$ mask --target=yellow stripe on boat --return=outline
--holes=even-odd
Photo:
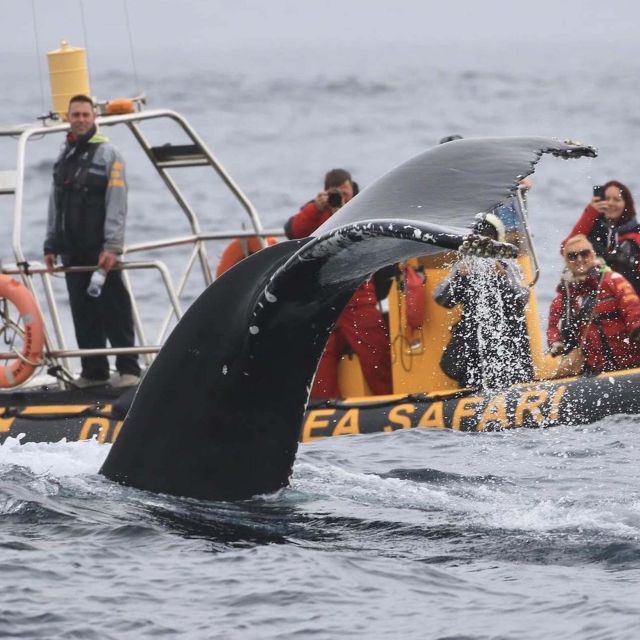
[[[85,404],[83,405],[52,405],[32,406],[26,407],[19,413],[22,415],[36,415],[59,414],[80,413],[94,406],[89,404]]]

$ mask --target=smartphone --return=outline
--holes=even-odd
[[[601,199],[604,199],[605,195],[605,190],[603,186],[599,185],[595,185],[594,187],[593,185],[593,197]]]

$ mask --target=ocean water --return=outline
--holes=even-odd
[[[530,640],[551,637],[585,640],[636,639],[640,622],[640,485],[640,419],[636,416],[614,416],[594,425],[482,434],[424,431],[337,438],[300,446],[290,489],[238,503],[206,502],[160,496],[116,486],[96,474],[109,448],[94,441],[43,445],[7,441],[0,449],[0,636],[11,638],[410,638]],[[152,107],[168,107],[186,115],[258,209],[267,227],[276,229],[320,188],[325,170],[344,165],[363,186],[446,135],[545,135],[582,140],[601,149],[598,160],[569,162],[545,156],[540,163],[529,200],[542,269],[537,295],[544,315],[559,275],[558,244],[590,197],[592,185],[617,177],[638,193],[640,169],[636,145],[640,121],[634,109],[639,56],[606,57],[570,46],[545,50],[495,49],[491,55],[402,46],[382,52],[363,46],[340,50],[291,51],[275,46],[253,51],[211,50],[189,63],[159,54],[140,60],[140,81]],[[176,219],[140,154],[125,137],[108,130],[126,156],[131,187],[128,241],[160,237]],[[39,259],[51,161],[59,140],[33,145],[25,207],[24,251],[33,262]],[[3,69],[3,85],[13,88],[3,106],[7,123],[28,121],[47,109],[31,58],[15,55]],[[208,173],[183,178],[206,229],[221,229],[240,209],[214,186]],[[135,93],[131,71],[104,61],[95,69],[94,92],[104,98]],[[164,302],[156,288],[143,280],[139,286],[149,322],[162,315]],[[11,261],[9,224],[0,229],[3,260]],[[0,148],[0,169],[11,168],[12,152]],[[211,245],[208,256],[214,266],[223,245]],[[198,292],[195,282],[185,295],[185,303]]]

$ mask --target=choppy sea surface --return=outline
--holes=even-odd
[[[582,640],[636,639],[640,625],[640,417],[620,415],[587,426],[477,434],[425,431],[336,438],[300,446],[290,489],[239,503],[216,503],[154,495],[114,485],[96,474],[109,448],[96,442],[27,444],[11,439],[0,447],[0,636],[11,638],[410,638],[530,640],[552,637]],[[559,274],[558,244],[588,201],[592,185],[617,177],[638,193],[640,119],[634,109],[638,72],[638,55],[609,59],[570,47],[528,54],[508,49],[487,59],[399,47],[383,53],[369,50],[284,52],[275,46],[260,52],[211,52],[189,65],[165,58],[142,62],[139,76],[152,108],[167,107],[185,114],[256,206],[268,228],[276,228],[319,190],[325,170],[344,165],[363,186],[446,135],[544,135],[577,139],[600,147],[598,160],[570,162],[545,157],[535,175],[530,205],[542,266],[538,297],[544,315]],[[112,136],[126,155],[131,188],[128,241],[156,237],[168,223],[157,177],[145,173],[144,157],[114,131]],[[7,123],[27,121],[47,110],[31,60],[16,55],[3,69],[3,84],[13,89],[2,103]],[[25,209],[30,222],[22,235],[28,259],[39,260],[49,174],[58,139],[30,161]],[[206,228],[221,228],[231,214],[223,195],[208,194],[210,177],[185,180]],[[135,92],[130,73],[105,63],[95,71],[94,92],[106,98]],[[153,287],[147,287],[148,316],[158,315],[161,303]],[[0,231],[2,258],[11,261],[9,224]],[[1,170],[11,168],[12,154],[0,149]],[[213,266],[222,247],[213,246],[209,256]]]

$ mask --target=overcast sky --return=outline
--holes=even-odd
[[[467,69],[500,72],[527,68],[529,73],[566,73],[578,57],[585,69],[600,66],[615,73],[632,74],[640,58],[640,10],[635,0],[475,0],[108,0],[0,0],[0,91],[16,85],[16,73],[46,90],[46,52],[58,48],[61,40],[87,48],[91,78],[110,76],[115,69],[136,78],[135,90],[147,90],[152,82],[199,68],[212,72],[277,76],[330,74],[338,66],[381,78],[394,73],[393,60],[403,67],[431,65],[446,70]]]
[[[144,50],[161,46],[192,49],[214,42],[222,45],[251,46],[266,41],[287,43],[304,42],[313,45],[349,42],[492,42],[510,40],[552,43],[582,41],[598,48],[636,41],[640,32],[638,3],[633,0],[536,0],[529,2],[513,0],[117,0],[0,0],[0,52],[29,52],[33,51],[36,30],[41,51],[56,48],[60,39],[66,37],[75,43],[84,41],[82,15],[93,48],[100,52],[127,43],[127,11],[137,49]]]

